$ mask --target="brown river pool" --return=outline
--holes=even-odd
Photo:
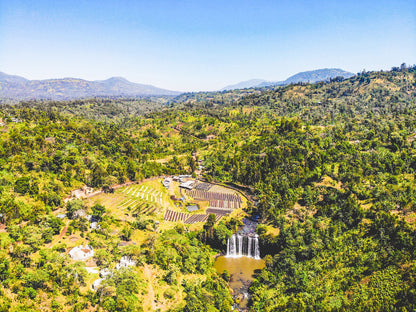
[[[263,259],[257,260],[253,258],[243,256],[239,257],[232,257],[220,256],[215,260],[214,266],[218,273],[222,274],[226,269],[230,275],[230,280],[229,284],[233,291],[233,298],[240,296],[241,300],[239,306],[240,308],[244,309],[247,305],[247,298],[248,288],[258,272],[265,267],[265,263]]]

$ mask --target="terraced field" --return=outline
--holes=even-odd
[[[208,191],[200,190],[187,190],[186,193],[195,199],[204,200],[212,200],[231,201],[235,201],[240,203],[242,202],[241,197],[235,194]]]
[[[206,222],[209,216],[209,214],[196,214],[194,215],[193,215],[186,220],[185,221],[184,223],[189,224],[191,224],[199,222]],[[217,222],[223,217],[220,215],[216,215],[216,219],[215,222]]]
[[[208,219],[209,215],[209,213],[205,214],[195,214],[191,215],[187,213],[183,213],[170,210],[167,210],[164,217],[165,221],[178,222],[183,222],[186,224],[193,224],[199,222],[204,222]],[[216,215],[216,222],[217,222],[226,214],[220,215],[221,214]]]
[[[138,215],[147,216],[152,215],[156,217],[160,220],[171,222],[182,222],[186,224],[192,224],[206,221],[211,213],[216,215],[216,221],[229,214],[235,210],[241,207],[242,201],[241,197],[234,191],[223,187],[207,183],[197,183],[197,189],[184,191],[187,195],[195,200],[203,201],[202,208],[205,213],[196,214],[192,214],[180,210],[183,209],[176,207],[170,196],[177,191],[180,193],[179,184],[169,189],[163,187],[160,178],[140,184],[131,184],[120,188],[111,194],[100,194],[91,199],[86,200],[92,205],[97,202],[102,204],[113,211],[114,215],[121,219],[133,221]]]
[[[163,205],[163,203],[162,192],[151,188],[148,186],[143,185],[139,186],[140,185],[131,185],[121,190],[121,193],[125,195],[134,198],[132,199],[137,198],[136,202],[141,200],[144,201],[155,203],[160,203],[158,204]]]
[[[241,208],[242,200],[238,194],[231,190],[215,185],[207,190],[200,189],[188,190],[187,189],[186,194],[196,200],[207,201],[209,202],[208,209],[212,209],[211,211],[216,214],[220,214],[222,215],[224,214],[219,212],[222,210],[228,213],[233,210]]]
[[[164,203],[163,194],[162,192],[145,185],[131,185],[122,189],[117,193],[125,198],[117,204],[117,208],[123,211],[127,211],[131,213],[133,217],[140,215],[149,215],[156,212],[162,208]]]
[[[99,203],[105,206],[108,210],[112,211],[112,214],[118,218],[124,220],[132,220],[139,215],[154,215],[159,218],[163,219],[163,214],[165,210],[175,206],[170,199],[170,193],[162,185],[160,179],[153,179],[140,184],[132,184],[121,187],[113,193],[102,193],[86,200],[86,204],[89,206]]]
[[[224,209],[228,210],[230,209],[232,210],[240,208],[241,204],[240,202],[236,201],[218,200],[210,200],[209,203],[209,207],[212,208]]]
[[[182,222],[189,218],[189,214],[170,210],[168,209],[165,214],[164,219],[166,221],[178,222]]]
[[[191,224],[199,222],[205,222],[210,214],[216,214],[216,223],[223,217],[233,212],[233,210],[241,208],[242,200],[240,196],[235,191],[219,186],[206,183],[200,183],[192,190],[186,190],[185,192],[187,196],[191,197],[195,200],[208,201],[209,205],[205,214],[196,214],[190,215],[186,213],[183,213],[167,210],[164,217],[164,220],[169,221],[181,221],[187,224]]]

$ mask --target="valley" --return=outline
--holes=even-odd
[[[416,253],[416,116],[416,67],[401,66],[388,71],[363,72],[355,76],[310,84],[303,82],[263,89],[187,94],[171,99],[91,99],[59,101],[5,103],[0,109],[0,311],[232,311],[294,311],[321,310],[354,311],[410,310],[415,308]]]

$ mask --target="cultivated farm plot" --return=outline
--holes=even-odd
[[[234,194],[227,193],[215,192],[200,190],[187,190],[186,193],[195,199],[202,200],[210,200],[231,201],[235,201],[241,203],[242,201],[241,199],[238,195]]]
[[[144,201],[154,203],[158,203],[163,206],[163,193],[150,187],[144,184],[142,185],[131,185],[121,190],[119,193],[137,200],[138,201]]]
[[[88,198],[84,200],[85,204],[90,207],[97,203],[99,203],[106,207],[107,210],[110,211],[113,216],[120,219],[125,218],[124,212],[118,208],[118,207],[120,203],[121,202],[125,201],[125,197],[121,195],[116,193],[110,194],[101,193],[101,194]]]
[[[206,222],[209,216],[209,214],[194,214],[196,215],[192,215],[183,223],[187,224],[191,224],[199,222]],[[216,219],[215,222],[217,222],[224,216],[220,215],[216,215]]]
[[[199,222],[206,222],[209,216],[209,214],[195,214],[191,215],[187,213],[178,212],[170,210],[167,210],[165,214],[164,219],[165,221],[178,222],[183,222],[186,224],[193,224]],[[226,214],[221,214],[223,215],[216,215],[216,222],[217,222]]]
[[[233,211],[232,210],[213,208],[209,208],[206,210],[206,214],[208,214],[208,215],[212,213],[212,214],[224,216],[229,214]]]
[[[86,199],[87,203],[89,201],[97,201],[97,200],[103,205],[106,207],[116,207],[120,201],[122,201],[124,198],[125,197],[121,196],[114,194],[110,194],[112,195],[102,193],[89,199]]]
[[[155,212],[156,212],[157,208],[157,207],[149,205],[145,205],[143,202],[142,204],[136,207],[132,212],[133,217],[137,216],[138,215],[150,215]]]
[[[164,220],[167,221],[177,222],[182,221],[182,222],[189,218],[189,214],[185,213],[183,213],[167,209],[165,213]]]
[[[231,209],[231,210],[240,208],[241,204],[240,202],[236,201],[217,200],[209,200],[209,207],[211,208],[215,208],[228,210]]]
[[[170,206],[168,195],[163,188],[155,189],[160,185],[158,181],[155,180],[138,185],[137,184],[133,184],[117,190],[116,194],[122,197],[122,200],[119,200],[117,208],[122,211],[131,213],[133,217],[140,215],[148,215],[159,212],[162,207],[166,206]]]
[[[203,201],[208,201],[208,208],[205,215],[195,215],[186,220],[185,223],[204,222],[208,217],[211,213],[216,215],[216,222],[224,216],[230,214],[234,210],[240,208],[243,201],[239,195],[234,191],[217,185],[213,185],[210,187],[202,186],[198,188],[199,183],[196,188],[192,190],[187,190],[186,194],[195,199]]]
[[[191,215],[188,219],[183,222],[186,224],[191,224],[199,222],[206,222],[207,218],[208,220],[209,215],[205,214],[193,214],[195,215]]]
[[[218,193],[233,194],[237,194],[235,193],[237,192],[232,189],[228,188],[218,185],[212,185],[212,186],[209,191],[211,192]]]

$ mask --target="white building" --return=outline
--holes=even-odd
[[[126,268],[131,266],[135,266],[136,265],[136,261],[132,260],[131,258],[127,256],[123,256],[120,260],[120,262],[116,264],[116,269],[118,270],[122,268]]]
[[[194,186],[195,181],[191,180],[184,182],[180,184],[180,187],[185,188],[191,190],[193,189],[193,184]]]
[[[82,245],[75,247],[69,252],[69,256],[74,260],[83,261],[88,259],[94,256],[94,251],[92,247],[88,245],[85,245],[85,247]]]

